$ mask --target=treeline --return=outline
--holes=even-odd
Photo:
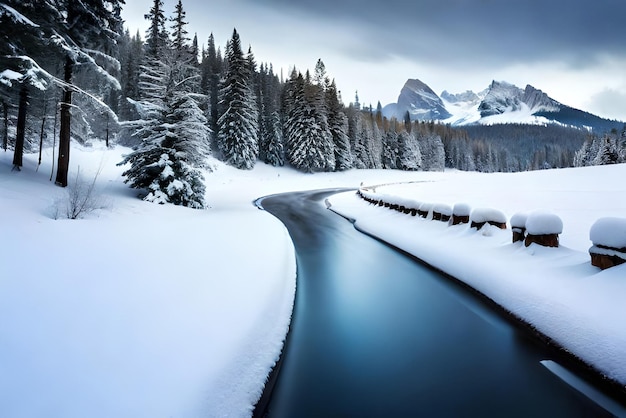
[[[200,47],[197,38],[189,36],[183,2],[179,0],[171,17],[165,17],[162,0],[155,0],[145,17],[151,24],[144,38],[122,29],[120,14],[122,2],[110,0],[94,6],[84,2],[49,1],[40,9],[36,0],[0,2],[0,22],[5,43],[1,48],[4,55],[0,76],[3,146],[15,150],[14,166],[21,167],[21,153],[61,142],[60,155],[69,160],[69,138],[87,144],[95,140],[112,141],[133,147],[133,152],[124,159],[126,181],[133,187],[144,190],[144,199],[160,203],[167,202],[198,208],[204,207],[204,173],[210,170],[209,155],[240,169],[251,169],[259,161],[276,166],[287,164],[310,173],[361,169],[442,170],[447,167],[471,171],[517,171],[572,166],[575,154],[588,139],[588,132],[559,126],[501,125],[457,128],[432,122],[415,122],[383,119],[381,105],[363,109],[357,98],[346,107],[333,80],[327,74],[323,61],[318,59],[313,72],[291,69],[286,80],[276,74],[271,64],[258,64],[250,46],[245,53],[236,29],[222,51],[211,34],[205,47]],[[57,175],[57,184],[65,185]]]

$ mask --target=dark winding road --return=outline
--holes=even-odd
[[[397,251],[355,230],[352,224],[324,207],[324,199],[336,191],[327,190],[270,196],[262,200],[263,208],[281,220],[288,228],[296,248],[298,269],[296,302],[290,332],[275,385],[263,412],[270,417],[302,418],[309,417],[600,417],[610,415],[543,367],[539,361],[552,358],[554,353],[492,311],[475,296],[447,278]]]

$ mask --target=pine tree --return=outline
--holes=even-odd
[[[287,158],[294,167],[304,172],[313,172],[332,171],[335,167],[334,145],[332,141],[332,136],[328,127],[324,97],[324,91],[317,85],[312,83],[309,74],[304,77],[299,72],[296,77],[295,70],[289,83],[284,105],[287,112],[285,124],[287,148]]]
[[[416,138],[405,130],[402,130],[398,135],[398,153],[397,168],[404,170],[411,171],[419,170],[422,166],[422,155],[419,144]]]
[[[250,86],[250,68],[249,63],[242,53],[239,35],[235,29],[227,49],[226,57],[227,67],[220,91],[220,106],[224,110],[218,121],[218,146],[223,158],[228,164],[241,169],[251,169],[255,165],[258,154],[258,111],[256,107],[256,99]]]
[[[350,139],[348,135],[348,119],[343,110],[343,106],[339,101],[335,81],[333,80],[328,86],[326,90],[326,98],[328,117],[328,122],[329,130],[333,140],[335,155],[335,167],[336,171],[343,171],[352,168],[353,163],[350,145]]]
[[[107,60],[114,60],[117,45],[116,41],[121,27],[121,18],[119,14],[123,0],[103,0],[99,2],[81,2],[70,0],[63,0],[60,5],[65,15],[65,19],[62,29],[62,34],[64,38],[66,54],[63,73],[64,89],[60,110],[60,122],[58,168],[55,182],[62,187],[67,187],[70,152],[71,122],[71,116],[73,85],[73,77],[76,65],[83,62],[87,63],[117,89],[120,85],[115,78],[93,59],[91,55],[96,55]]]
[[[135,135],[143,138],[141,146],[122,161],[119,165],[130,164],[130,168],[123,173],[131,187],[148,190],[142,199],[157,203],[171,203],[196,208],[205,208],[204,185],[201,169],[206,167],[206,157],[211,153],[208,146],[210,132],[207,126],[207,121],[198,105],[189,94],[178,94],[168,101],[158,117],[148,122],[140,123]]]

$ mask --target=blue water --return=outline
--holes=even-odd
[[[549,372],[539,361],[551,358],[552,352],[535,342],[447,278],[381,243],[356,231],[350,223],[326,209],[321,202],[330,192],[292,194],[266,198],[262,205],[286,224],[294,241],[298,258],[298,279],[295,312],[278,379],[267,410],[268,417],[597,417],[610,415]]]

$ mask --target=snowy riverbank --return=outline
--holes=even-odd
[[[611,378],[626,385],[626,329],[623,325],[626,314],[623,298],[626,293],[626,264],[603,271],[590,265],[589,246],[589,229],[598,218],[606,216],[626,216],[626,198],[621,180],[626,173],[626,165],[614,166],[545,171],[511,174],[446,173],[439,181],[389,185],[375,188],[377,192],[410,198],[423,202],[454,204],[462,201],[473,207],[491,207],[504,212],[509,218],[516,212],[548,209],[563,218],[564,227],[559,248],[545,248],[533,244],[527,248],[521,243],[511,244],[511,229],[503,230],[488,225],[479,231],[466,225],[449,226],[443,222],[427,220],[370,204],[350,192],[330,198],[333,210],[356,221],[356,227],[401,248],[471,286],[517,316],[525,320],[561,345]]]

